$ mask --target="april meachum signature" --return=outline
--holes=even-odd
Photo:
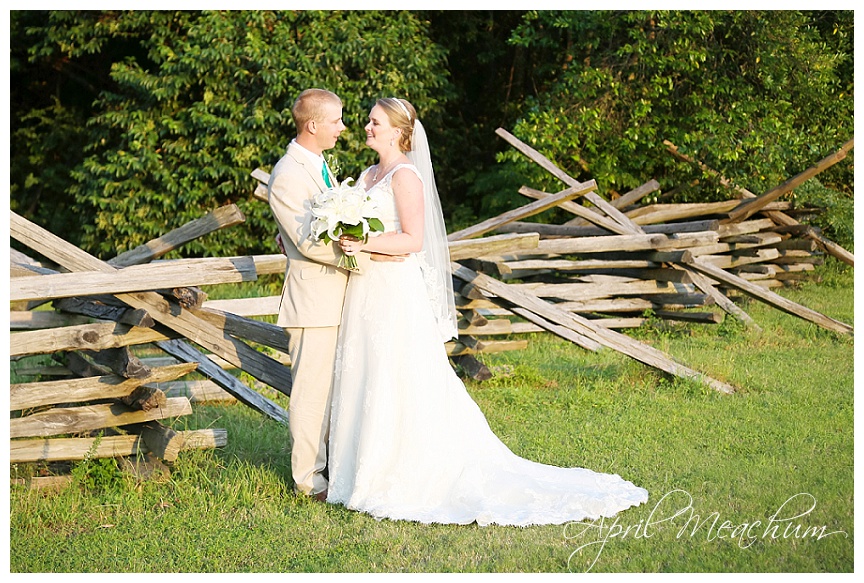
[[[609,540],[631,538],[651,538],[665,524],[682,523],[675,538],[704,536],[708,542],[722,539],[736,540],[739,547],[745,549],[761,539],[815,538],[819,540],[838,533],[848,538],[847,532],[841,530],[826,532],[827,526],[808,526],[800,521],[816,508],[816,498],[808,493],[799,493],[789,497],[764,523],[761,519],[749,522],[734,523],[728,520],[721,520],[719,512],[713,512],[704,518],[695,513],[692,496],[685,490],[676,489],[665,494],[655,505],[647,519],[628,525],[621,524],[617,516],[607,524],[610,519],[600,518],[591,522],[573,522],[565,524],[564,533],[565,540],[580,539],[585,542],[576,548],[568,557],[568,571],[574,556],[588,550],[595,554],[593,560],[586,570],[590,571],[599,559]],[[809,504],[809,508],[797,514],[788,507],[794,504],[797,508],[801,504]],[[673,496],[684,499],[682,503],[674,504]]]

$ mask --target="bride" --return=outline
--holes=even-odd
[[[384,201],[384,233],[362,242],[345,238],[339,242],[345,254],[357,256],[362,271],[350,275],[336,358],[329,446],[329,486],[327,501],[384,518],[436,523],[521,525],[555,524],[610,516],[647,500],[648,492],[617,476],[579,468],[558,468],[517,457],[498,439],[450,365],[443,342],[458,336],[446,235],[425,132],[413,106],[406,99],[386,98],[378,100],[369,115],[366,144],[378,153],[380,162],[361,173],[358,183]],[[408,256],[401,262],[372,262],[363,258],[372,252]]]

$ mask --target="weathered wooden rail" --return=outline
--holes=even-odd
[[[172,462],[183,449],[224,446],[228,438],[223,430],[176,431],[162,421],[189,414],[194,403],[237,401],[283,424],[289,419],[281,401],[292,392],[286,333],[265,319],[278,313],[279,296],[210,301],[202,286],[253,281],[263,274],[283,274],[288,264],[283,254],[163,260],[164,254],[215,230],[242,224],[245,219],[237,207],[229,204],[108,261],[99,260],[13,212],[10,221],[11,237],[50,262],[42,265],[19,251],[11,251],[10,357],[19,362],[15,374],[37,380],[10,384],[11,462],[17,463],[149,455]],[[734,300],[743,294],[839,334],[852,335],[852,327],[778,295],[773,289],[794,285],[808,277],[826,252],[853,266],[853,255],[790,216],[794,211],[780,195],[843,158],[853,142],[761,197],[719,179],[736,193],[734,200],[695,204],[639,204],[660,186],[654,179],[608,202],[598,195],[595,181],[580,182],[502,128],[497,134],[565,184],[564,190],[550,194],[525,186],[518,191],[533,202],[448,235],[459,320],[459,339],[446,344],[447,352],[466,374],[480,380],[492,376],[478,355],[527,347],[526,334],[549,331],[589,351],[611,349],[673,376],[692,379],[725,394],[736,391],[731,384],[698,371],[617,330],[643,325],[648,310],[653,318],[711,324],[731,316],[758,330],[758,325]],[[574,216],[561,225],[525,221],[554,206]],[[258,182],[252,196],[266,202],[268,174],[260,168],[251,174]],[[54,364],[24,365],[23,358],[51,354]],[[714,171],[682,154],[667,141],[668,150],[680,160]],[[236,371],[243,371],[255,380],[249,384]],[[152,356],[136,356],[146,346]]]

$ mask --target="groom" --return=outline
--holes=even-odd
[[[334,147],[345,126],[342,120],[342,101],[334,93],[320,89],[307,89],[299,95],[292,108],[297,135],[272,171],[268,187],[269,203],[277,223],[282,247],[288,258],[277,323],[288,334],[293,383],[289,406],[289,426],[292,442],[291,462],[295,491],[324,502],[327,496],[326,472],[331,390],[338,331],[348,278],[346,270],[335,268],[342,253],[337,245],[313,240],[310,236],[311,215],[308,208],[311,198],[336,182],[324,159],[323,152]]]

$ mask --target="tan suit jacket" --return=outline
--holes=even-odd
[[[345,270],[335,267],[341,257],[341,251],[336,243],[325,243],[313,240],[310,236],[311,215],[309,211],[312,197],[326,188],[320,167],[316,167],[299,146],[292,142],[286,152],[273,169],[268,186],[269,203],[276,219],[288,260],[282,293],[277,325],[284,328],[302,328],[336,326],[340,324],[348,274]]]

